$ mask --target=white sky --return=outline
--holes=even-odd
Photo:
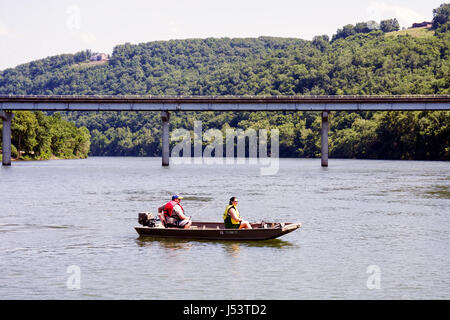
[[[49,56],[65,53],[73,53],[86,49],[96,52],[112,53],[113,46],[127,42],[134,44],[158,40],[216,37],[251,37],[268,36],[293,37],[311,40],[314,35],[328,34],[330,37],[345,24],[371,20],[379,21],[383,19],[397,18],[401,27],[409,27],[414,22],[431,21],[433,9],[447,1],[441,0],[319,0],[315,1],[291,0],[164,0],[128,0],[124,1],[102,0],[0,0],[0,70]]]

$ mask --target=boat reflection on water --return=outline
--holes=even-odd
[[[173,239],[169,238],[149,237],[138,237],[136,240],[137,245],[140,247],[153,247],[157,246],[163,249],[174,250],[189,250],[192,246],[192,241],[185,239]]]
[[[234,256],[237,256],[242,248],[256,247],[265,248],[276,248],[283,249],[294,248],[297,246],[288,241],[277,239],[273,239],[261,241],[243,241],[221,240],[200,240],[178,239],[171,238],[149,237],[137,237],[136,242],[139,247],[152,247],[157,246],[164,249],[173,250],[188,250],[197,245],[203,246],[208,245],[215,246],[219,245],[223,247],[226,252]]]
[[[262,248],[275,248],[282,249],[293,248],[297,246],[290,242],[278,239],[270,239],[272,240],[258,241],[215,241],[216,243],[220,243],[223,247],[227,253],[234,257],[238,257],[241,249],[253,247],[253,248],[257,247]]]

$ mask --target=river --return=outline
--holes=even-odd
[[[210,165],[180,164],[162,167],[160,158],[108,157],[92,157],[83,160],[21,161],[0,169],[0,299],[450,299],[450,162],[354,160],[330,159],[328,168],[321,168],[319,159],[280,159],[278,173],[264,176],[257,164]],[[231,195],[239,197],[239,209],[244,218],[251,221],[301,222],[303,227],[278,239],[259,242],[162,240],[141,240],[134,229],[139,211],[156,211],[173,194],[184,195],[182,203],[187,213],[196,220],[219,221]]]

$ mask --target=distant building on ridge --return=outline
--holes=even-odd
[[[108,59],[107,55],[104,53],[95,53],[97,54],[93,54],[90,58],[90,61],[107,61]]]
[[[432,22],[423,21],[425,22],[417,23],[413,23],[411,28],[427,27],[428,28],[432,27]]]

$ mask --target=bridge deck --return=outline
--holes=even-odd
[[[322,166],[328,166],[328,111],[354,111],[377,110],[385,111],[394,110],[450,110],[450,95],[441,95],[385,96],[57,96],[13,95],[0,95],[0,117],[3,121],[3,154],[2,165],[11,165],[11,125],[14,114],[10,111],[17,110],[69,111],[162,111],[163,133],[162,142],[163,146],[162,165],[169,165],[169,111],[322,111],[321,148]]]
[[[399,110],[450,110],[450,95],[412,95],[390,96],[277,96],[96,96],[64,96],[53,95],[49,96],[37,95],[0,95],[0,110],[31,110],[54,111],[355,111],[378,110],[382,111]]]

